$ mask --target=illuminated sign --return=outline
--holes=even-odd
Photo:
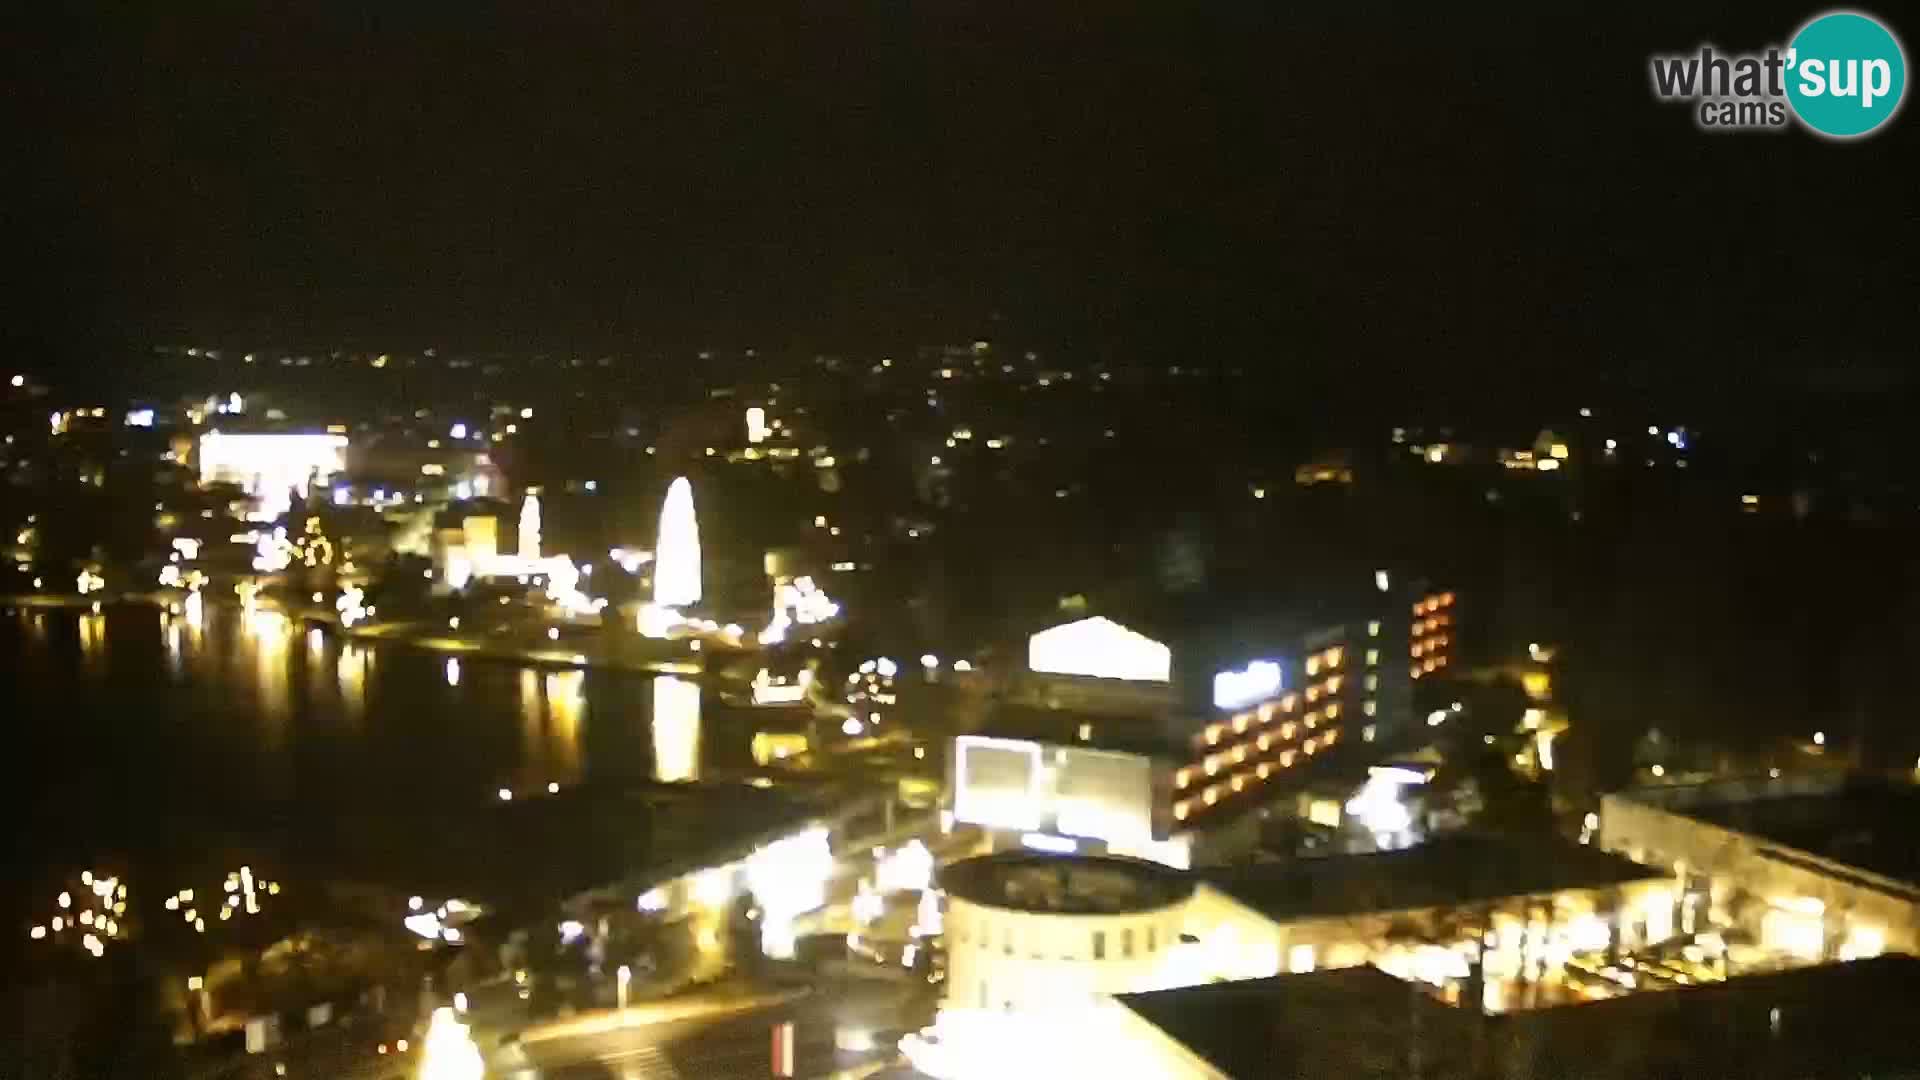
[[[954,813],[957,821],[1010,829],[1033,830],[1039,828],[1042,800],[1041,747],[1035,742],[962,735],[956,739]]]
[[[1055,747],[1029,741],[963,735],[956,739],[952,818],[960,823],[1137,845],[1152,842],[1152,762],[1141,755],[1071,746]]]
[[[1047,629],[1029,637],[1029,669],[1038,673],[1084,676],[1122,680],[1165,683],[1170,681],[1171,659],[1168,647],[1106,618],[1095,616]]]
[[[1275,697],[1282,691],[1284,681],[1281,665],[1275,661],[1257,660],[1249,663],[1244,669],[1223,671],[1216,674],[1213,681],[1213,703],[1217,708],[1230,709]]]

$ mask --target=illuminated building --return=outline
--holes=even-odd
[[[1147,749],[1129,750],[978,735],[957,736],[949,762],[946,809],[954,822],[984,828],[995,848],[1025,846],[1047,850],[1134,855],[1175,866],[1188,865],[1187,844],[1175,838],[1164,795],[1169,772],[1164,758]]]
[[[1181,872],[1134,860],[1011,852],[963,860],[941,868],[939,882],[947,897],[945,924],[948,946],[947,1006],[958,1009],[1046,1012],[1090,1003],[1095,994],[1124,993],[1168,984],[1194,883]]]
[[[1449,591],[1435,591],[1427,594],[1412,605],[1412,625],[1409,637],[1410,676],[1416,680],[1446,669],[1457,654],[1455,640],[1457,633],[1456,593]]]
[[[1104,617],[1096,616],[1042,630],[1029,638],[1028,667],[1035,673],[1121,680],[1131,682],[1166,683],[1171,680],[1171,653],[1167,646]]]
[[[1459,992],[1466,986],[1469,958],[1483,963],[1487,1008],[1497,1011],[1526,1004],[1526,986],[1556,971],[1575,953],[1603,951],[1616,939],[1624,945],[1646,944],[1649,920],[1673,909],[1676,888],[1668,871],[1558,840],[1512,839],[1453,832],[1404,850],[1258,863],[1205,871],[1188,912],[1186,932],[1198,939],[1209,970],[1233,979],[1373,964],[1402,976]]]
[[[580,589],[581,569],[564,553],[542,555],[541,506],[537,495],[530,492],[523,499],[516,529],[519,549],[511,555],[498,551],[498,518],[484,514],[464,514],[456,526],[437,530],[433,551],[440,584],[449,589],[463,589],[476,579],[483,581],[516,580],[524,584],[539,585],[562,615],[576,618],[597,615],[607,601],[589,597]]]
[[[198,458],[201,484],[228,483],[237,485],[256,500],[262,520],[285,513],[291,501],[290,492],[306,499],[313,483],[321,483],[346,468],[347,436],[332,434],[236,434],[211,431],[201,437]]]
[[[1029,638],[1029,668],[1012,683],[1008,711],[1038,706],[1040,718],[1012,724],[990,721],[984,733],[1029,739],[1050,748],[1105,749],[1138,756],[1154,777],[1148,801],[1154,851],[1125,850],[1178,864],[1245,854],[1259,842],[1250,813],[1297,789],[1327,750],[1385,740],[1411,726],[1413,682],[1452,663],[1457,598],[1451,591],[1417,590],[1411,617],[1396,575],[1382,569],[1354,588],[1335,582],[1309,604],[1313,618],[1257,613],[1151,636],[1099,615],[1048,628]],[[1047,825],[1039,831],[1079,841],[1089,835]],[[1418,653],[1410,667],[1399,666],[1408,653]]]
[[[1709,926],[1731,927],[1754,935],[1762,947],[1791,964],[1855,958],[1889,951],[1920,953],[1920,866],[1912,834],[1920,815],[1920,789],[1908,784],[1843,774],[1814,774],[1632,789],[1603,797],[1598,839],[1602,848],[1672,869],[1683,877],[1683,892],[1675,919],[1682,931]]]

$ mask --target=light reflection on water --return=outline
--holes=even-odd
[[[701,689],[697,682],[672,676],[659,676],[653,680],[653,704],[652,727],[654,754],[654,778],[663,782],[695,781],[700,777]]]
[[[105,794],[86,820],[65,827],[91,834],[95,817],[117,827],[130,822],[157,830],[176,812],[222,823],[271,818],[277,828],[330,827],[329,815],[395,815],[476,805],[504,786],[529,794],[590,781],[691,780],[751,767],[752,716],[721,705],[695,680],[670,676],[536,667],[350,641],[295,624],[276,612],[217,606],[170,615],[147,608],[109,607],[104,613],[24,611],[0,622],[0,650],[18,669],[12,704],[30,715],[86,717],[87,725],[38,725],[19,747],[43,773],[35,796],[51,808],[63,806],[71,789]],[[108,740],[82,738],[81,728],[112,731]]]

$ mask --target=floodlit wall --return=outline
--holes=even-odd
[[[980,905],[949,893],[945,927],[949,944],[947,986],[948,1004],[956,1008],[1042,1010],[1091,1001],[1095,995],[1135,992],[1167,986],[1183,926],[1185,899],[1159,909],[1113,914],[1030,912]]]
[[[1035,672],[1134,681],[1165,683],[1171,680],[1171,654],[1167,646],[1103,617],[1095,616],[1040,631],[1029,638],[1029,669]]]
[[[1763,944],[1783,945],[1767,941],[1781,911],[1810,910],[1820,926],[1818,954],[1803,957],[1809,961],[1839,959],[1844,950],[1920,952],[1920,888],[1687,815],[1683,804],[1670,809],[1653,804],[1651,797],[1631,790],[1603,797],[1599,843],[1603,848],[1652,865],[1675,866],[1710,878],[1715,918],[1761,935]],[[1784,781],[1769,785],[1774,796],[1818,794],[1825,792],[1799,790]],[[1877,937],[1879,947],[1867,950],[1860,945]],[[1751,791],[1750,797],[1768,797],[1765,791]]]

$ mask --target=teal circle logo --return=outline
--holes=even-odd
[[[1815,18],[1802,27],[1790,44],[1786,93],[1795,114],[1813,131],[1833,138],[1850,138],[1869,134],[1889,120],[1901,106],[1905,87],[1905,62],[1900,43],[1886,26],[1873,17],[1853,12],[1833,12]]]

